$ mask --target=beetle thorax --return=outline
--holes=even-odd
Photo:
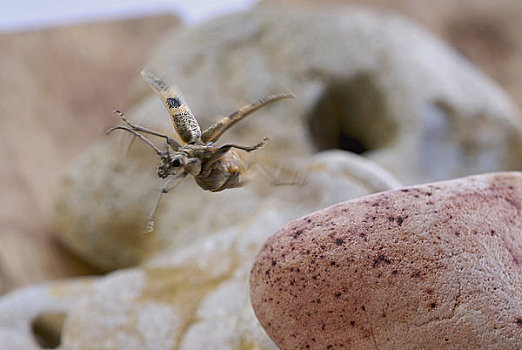
[[[185,145],[177,151],[164,154],[161,158],[158,168],[157,173],[160,178],[165,178],[171,175],[177,175],[183,173],[191,174],[197,176],[201,170],[201,161],[199,158],[201,152],[198,152],[198,147],[186,147],[190,145]]]

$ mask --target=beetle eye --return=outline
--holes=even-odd
[[[179,167],[181,164],[179,158],[175,158],[172,163],[173,166],[175,167]]]

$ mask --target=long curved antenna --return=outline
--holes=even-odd
[[[136,125],[129,121],[125,116],[120,110],[114,110],[113,113],[118,115],[122,120],[124,122],[132,129],[136,131],[138,131],[146,133],[166,139],[167,144],[171,146],[174,151],[179,150],[177,149],[181,146],[174,139],[167,135],[159,132],[154,131],[138,125]]]
[[[270,95],[260,100],[242,107],[228,116],[223,118],[205,130],[201,135],[201,139],[204,143],[217,141],[225,131],[250,114],[263,107],[264,106],[279,100],[296,97],[294,94],[287,93]]]
[[[142,135],[140,134],[136,131],[130,128],[122,126],[116,126],[107,130],[106,134],[109,134],[115,130],[123,130],[127,131],[131,133],[135,136],[138,137],[151,147],[160,157],[163,156],[163,152],[158,149],[152,142]]]

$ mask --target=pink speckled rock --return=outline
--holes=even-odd
[[[385,192],[342,203],[293,221],[270,237],[257,257],[250,276],[251,297],[256,315],[268,334],[280,349],[476,349],[522,349],[522,172],[512,172],[476,176]]]

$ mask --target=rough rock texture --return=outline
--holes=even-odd
[[[269,238],[256,259],[250,278],[252,303],[257,316],[269,335],[280,349],[442,349],[522,349],[522,172],[505,172],[471,177],[386,192],[345,202],[295,220]]]
[[[209,204],[200,206],[199,213],[203,223],[193,220],[177,233],[185,237],[179,243],[141,267],[115,272],[85,287],[86,297],[78,297],[73,308],[62,308],[68,313],[62,332],[63,349],[173,349],[184,350],[223,349],[238,350],[249,349],[272,350],[276,349],[259,324],[253,313],[248,294],[248,275],[255,256],[262,244],[270,234],[289,221],[306,213],[340,201],[399,186],[393,177],[372,162],[344,151],[329,151],[315,155],[304,164],[307,176],[301,186],[279,186],[263,197],[259,197],[254,186],[217,194],[221,202],[208,195]],[[33,307],[35,302],[26,291],[24,295],[11,294],[10,300],[21,300],[27,296],[30,309],[16,316],[20,304],[0,299],[0,329],[4,324],[1,316],[8,315],[15,320],[13,331],[27,330],[29,321],[41,312],[42,307]],[[206,216],[217,215],[216,210],[226,205],[244,214],[225,226],[226,218],[217,218],[216,224]],[[248,198],[257,203],[246,210],[241,207]],[[37,302],[45,304],[49,300],[36,293],[32,295],[42,301]],[[233,215],[232,209],[226,209],[221,213]],[[197,230],[204,230],[206,238],[197,239],[204,236]],[[190,234],[196,237],[188,244]],[[166,208],[166,213],[178,209]],[[196,205],[187,200],[187,205]]]
[[[268,135],[271,142],[258,153],[273,162],[300,164],[318,149],[343,147],[376,161],[407,183],[438,179],[489,170],[522,168],[522,135],[518,111],[497,86],[444,45],[401,18],[359,9],[345,8],[336,11],[280,11],[267,9],[220,18],[197,27],[177,30],[167,36],[152,56],[148,69],[160,73],[180,87],[203,128],[242,105],[274,92],[293,91],[298,98],[282,101],[262,109],[227,132],[222,142],[250,144]],[[204,192],[189,179],[165,198],[158,216],[156,234],[143,242],[142,227],[161,182],[155,178],[155,157],[151,151],[134,151],[139,142],[135,142],[128,156],[116,135],[110,135],[115,139],[86,152],[67,177],[57,199],[56,223],[58,236],[63,243],[92,263],[108,270],[137,264],[161,246],[186,242],[206,234],[206,227],[213,225],[224,227],[252,210],[257,202],[240,191],[213,194]],[[136,95],[137,105],[127,113],[130,119],[151,128],[172,132],[172,125],[163,104],[144,82]],[[198,230],[192,230],[195,217],[201,218],[202,209],[208,213]],[[243,205],[218,206],[214,203],[232,203],[232,197]]]

